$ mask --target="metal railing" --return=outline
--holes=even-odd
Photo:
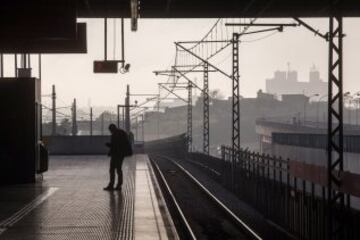
[[[222,164],[222,170],[219,169],[219,163],[214,164],[214,158],[207,163],[210,164],[220,172],[222,176],[220,182],[227,188],[234,192],[238,198],[246,202],[263,214],[266,218],[285,229],[285,230],[301,239],[328,239],[327,232],[327,208],[326,187],[294,176],[289,172],[290,160],[245,150],[235,151],[230,147],[222,146],[222,159],[218,159]],[[345,209],[335,209],[336,213],[345,221],[345,239],[360,239],[360,230],[357,226],[360,221],[360,212],[351,207],[350,195],[346,194],[347,202]]]

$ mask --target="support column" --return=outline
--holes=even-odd
[[[188,152],[192,152],[192,87],[191,83],[189,83],[187,88],[188,90],[188,101],[187,124],[187,138]]]
[[[41,66],[42,66],[41,54],[39,54],[38,57],[38,76],[41,82],[42,78],[42,70]]]
[[[90,111],[90,136],[94,135],[93,134],[93,109],[91,106]]]
[[[17,69],[18,67],[17,54],[14,54],[14,64],[15,72],[14,76],[17,77],[18,77],[18,73]]]
[[[238,56],[239,44],[238,39],[239,41],[239,36],[237,33],[233,33],[232,48],[233,57],[232,58],[232,147],[234,151],[236,151],[240,150],[240,99],[239,78],[239,61]]]
[[[135,141],[138,141],[138,116],[136,116],[135,119],[136,128],[135,129]]]
[[[125,108],[123,105],[122,110],[122,128],[125,129]]]
[[[100,118],[101,122],[101,135],[104,135],[104,111],[101,115],[101,120]]]
[[[4,63],[3,54],[0,54],[0,77],[3,78],[4,76]]]
[[[203,82],[204,80],[203,91],[203,150],[204,154],[210,155],[209,154],[209,135],[210,131],[209,114],[209,81],[208,74],[209,76],[208,68],[208,64],[204,63],[204,77]]]
[[[57,126],[56,119],[56,94],[55,85],[52,85],[52,136],[55,136],[56,134],[56,124]]]
[[[125,131],[128,133],[130,133],[131,129],[130,116],[130,89],[129,85],[127,85],[127,89],[125,101]]]
[[[120,107],[121,106],[117,105],[117,127],[120,128]]]
[[[73,103],[72,110],[72,135],[75,136],[76,136],[78,131],[77,122],[77,111],[76,100],[75,98]]]
[[[160,139],[160,85],[158,85],[158,90],[157,105],[157,139]]]
[[[144,126],[144,114],[142,114],[141,116],[142,128],[141,126],[142,132],[142,141],[145,142],[145,137],[144,133],[145,135]]]
[[[343,239],[344,233],[344,219],[342,219],[341,214],[344,210],[344,193],[337,191],[340,186],[342,181],[341,177],[343,170],[343,86],[343,26],[342,17],[338,15],[335,15],[329,18],[329,65],[328,98],[328,140],[327,153],[328,160],[327,164],[328,172],[328,187],[327,191],[328,197],[328,239]],[[337,8],[333,6],[335,10]]]

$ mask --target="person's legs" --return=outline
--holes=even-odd
[[[123,159],[118,159],[117,170],[116,168],[117,172],[118,178],[117,188],[120,188],[122,186],[123,180],[122,165]]]
[[[115,181],[115,175],[116,163],[113,158],[113,156],[110,161],[110,166],[109,170],[110,180],[109,185],[105,188],[103,189],[108,190],[109,190],[113,188]]]

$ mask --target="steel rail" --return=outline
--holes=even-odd
[[[195,235],[180,206],[177,201],[175,196],[172,191],[165,178],[157,163],[151,159],[150,158],[151,163],[155,166],[156,171],[158,172],[162,182],[163,182],[167,192],[176,208],[177,213],[179,214],[184,225],[187,231],[189,236],[191,236],[192,239],[195,240],[197,239]]]
[[[168,160],[174,164],[176,166],[192,180],[209,198],[210,199],[217,204],[220,209],[224,211],[227,215],[231,217],[234,222],[247,232],[244,234],[247,234],[251,237],[258,240],[262,240],[264,238],[262,238],[249,226],[243,221],[234,213],[220,200],[214,195],[198,180],[188,171],[180,164],[175,161],[174,159],[164,156],[155,156],[155,158],[157,157],[164,158]]]

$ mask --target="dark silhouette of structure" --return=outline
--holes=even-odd
[[[35,89],[38,82],[33,78],[2,78],[0,85],[1,96],[0,97],[1,104],[0,109],[3,115],[0,121],[0,134],[1,138],[0,143],[0,160],[1,164],[0,171],[0,184],[16,184],[31,183],[35,182],[36,173],[40,171],[39,167],[41,164],[40,153],[40,113],[39,100],[35,93]],[[28,90],[33,88],[33,92]]]

